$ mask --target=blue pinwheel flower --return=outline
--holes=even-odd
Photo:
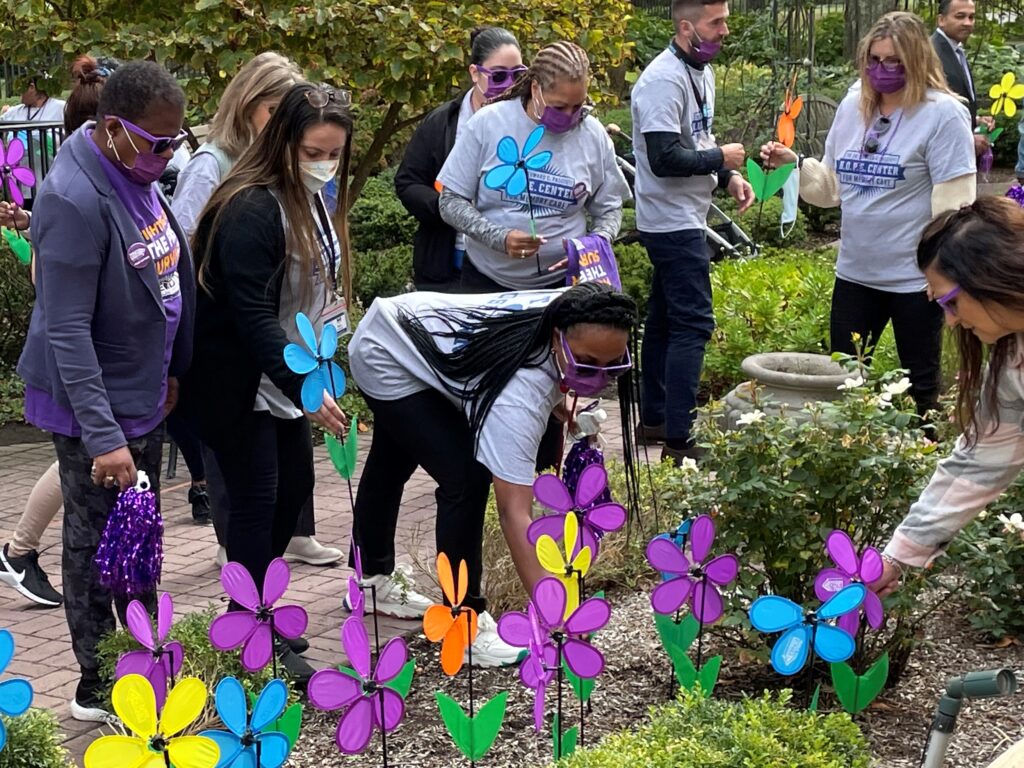
[[[33,696],[33,690],[31,685],[27,680],[15,678],[0,683],[0,714],[10,717],[15,717],[24,713],[31,704]],[[6,668],[14,656],[15,645],[13,637],[8,630],[4,629],[0,631],[0,675]],[[6,728],[0,719],[0,751],[6,746],[7,737]]]
[[[865,598],[866,588],[863,584],[853,583],[839,591],[815,611],[808,611],[789,599],[773,595],[763,596],[754,601],[749,611],[750,622],[758,631],[766,633],[783,632],[771,651],[771,664],[780,675],[794,675],[803,668],[812,647],[817,655],[826,662],[835,663],[846,661],[854,654],[855,640],[843,630],[824,622],[834,619],[859,608]]]
[[[527,190],[527,170],[541,170],[552,159],[552,151],[543,151],[530,156],[542,140],[545,130],[542,125],[538,125],[525,140],[521,155],[515,138],[506,135],[499,142],[497,148],[497,156],[503,163],[489,170],[484,178],[485,187],[495,190],[503,190],[511,197],[517,197]]]
[[[312,323],[304,313],[298,312],[296,316],[296,324],[300,335],[309,351],[298,344],[290,343],[284,348],[284,359],[290,370],[306,377],[302,385],[301,398],[303,406],[308,412],[316,412],[322,406],[325,391],[336,399],[344,395],[346,380],[343,370],[332,360],[338,344],[337,331],[333,325],[325,324],[319,344]]]
[[[279,679],[272,679],[257,697],[250,720],[248,714],[246,694],[240,682],[234,676],[221,679],[215,691],[215,702],[218,715],[229,731],[213,730],[203,731],[200,735],[215,740],[220,750],[220,759],[215,768],[279,768],[287,759],[290,748],[289,740],[284,733],[265,729],[281,715],[287,703],[288,693],[286,685]]]

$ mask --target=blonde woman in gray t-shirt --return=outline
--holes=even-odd
[[[896,12],[883,15],[861,42],[856,59],[861,76],[840,105],[826,142],[824,160],[805,159],[774,141],[762,147],[761,156],[772,166],[795,162],[801,166],[800,195],[809,203],[823,207],[843,206],[841,238],[831,312],[831,343],[833,351],[854,354],[856,333],[870,351],[891,319],[901,365],[909,370],[912,392],[921,415],[938,404],[943,311],[928,299],[925,277],[917,267],[918,242],[932,217],[973,201],[976,193],[975,165],[970,115],[964,103],[949,91],[923,21],[912,13]]]

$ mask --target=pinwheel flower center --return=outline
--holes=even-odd
[[[4,164],[2,168],[2,174],[6,176],[7,175],[11,175],[13,172],[13,167],[8,164]]]
[[[257,620],[263,622],[269,622],[273,615],[273,609],[269,606],[262,606],[261,604],[255,613]]]
[[[453,605],[450,612],[453,620],[458,620],[462,614],[462,610],[460,606]]]
[[[363,692],[368,695],[372,695],[376,693],[380,688],[377,683],[377,682],[371,679],[372,680],[364,680],[362,684]]]
[[[701,563],[693,563],[689,570],[689,575],[696,579],[702,579],[705,574],[704,569]]]
[[[167,741],[162,734],[158,733],[150,738],[148,745],[150,751],[157,753],[164,753],[167,749]]]
[[[257,741],[256,736],[251,729],[247,728],[243,735],[240,738],[240,745],[244,748],[246,748],[254,745]]]

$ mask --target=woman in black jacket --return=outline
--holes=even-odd
[[[471,62],[469,69],[474,88],[436,108],[425,118],[413,134],[395,178],[396,191],[404,206],[420,223],[414,241],[414,282],[417,289],[447,292],[456,290],[460,282],[461,264],[465,249],[464,238],[442,220],[438,208],[439,191],[436,185],[437,176],[455,142],[457,133],[469,118],[490,100],[500,95],[511,86],[519,73],[525,71],[518,42],[509,30],[496,27],[479,27],[470,34]]]
[[[282,556],[295,528],[299,512],[313,490],[314,474],[310,421],[334,435],[343,431],[343,413],[326,390],[320,407],[310,411],[303,407],[303,379],[287,367],[282,353],[289,342],[306,347],[294,320],[299,310],[309,317],[319,340],[326,322],[345,325],[344,301],[349,284],[347,225],[342,217],[337,232],[327,215],[320,189],[332,178],[338,176],[340,210],[346,211],[352,125],[347,92],[302,83],[288,91],[265,128],[210,199],[201,216],[195,238],[199,284],[194,357],[185,391],[202,437],[216,457],[228,499],[227,557],[245,566],[259,586],[272,559]],[[293,677],[304,682],[314,671],[291,651],[302,651],[307,644],[276,640],[276,652]]]

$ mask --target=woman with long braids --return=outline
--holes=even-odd
[[[936,219],[926,230],[918,250],[917,263],[927,278],[929,295],[944,314],[947,325],[954,327],[960,355],[957,415],[963,432],[950,456],[940,462],[930,481],[883,551],[884,572],[872,588],[884,595],[896,589],[903,571],[909,567],[924,567],[940,554],[959,531],[1013,482],[1024,468],[1024,210],[1008,198],[987,197]]]
[[[551,413],[566,397],[598,395],[616,377],[629,414],[631,358],[627,350],[637,320],[634,300],[604,285],[587,283],[558,291],[534,291],[484,295],[417,293],[375,301],[359,326],[349,346],[351,372],[374,415],[374,434],[359,486],[354,513],[354,541],[360,548],[366,586],[376,586],[378,611],[389,615],[420,616],[430,601],[394,583],[396,525],[404,485],[419,465],[437,482],[436,545],[455,564],[464,559],[468,567],[468,596],[464,604],[479,611],[479,634],[471,652],[475,664],[491,667],[515,662],[520,652],[500,640],[481,591],[484,514],[492,481],[502,529],[523,585],[529,591],[544,574],[525,535],[531,520],[535,458]]]
[[[466,256],[462,269],[462,291],[475,293],[559,287],[565,284],[565,260],[563,240],[585,236],[590,218],[590,231],[612,241],[621,226],[623,200],[629,198],[629,188],[616,164],[612,142],[599,122],[585,113],[591,67],[585,51],[574,43],[562,41],[541,48],[527,71],[489,106],[476,112],[461,131],[437,179],[443,187],[439,202],[441,217],[454,229],[466,235]],[[511,136],[520,152],[533,157],[547,151],[553,156],[542,168],[528,171],[526,190],[511,196],[506,186],[496,190],[484,183],[488,171],[509,163],[498,156],[498,143]],[[526,147],[527,139],[539,124],[545,127],[543,139],[534,147]]]

